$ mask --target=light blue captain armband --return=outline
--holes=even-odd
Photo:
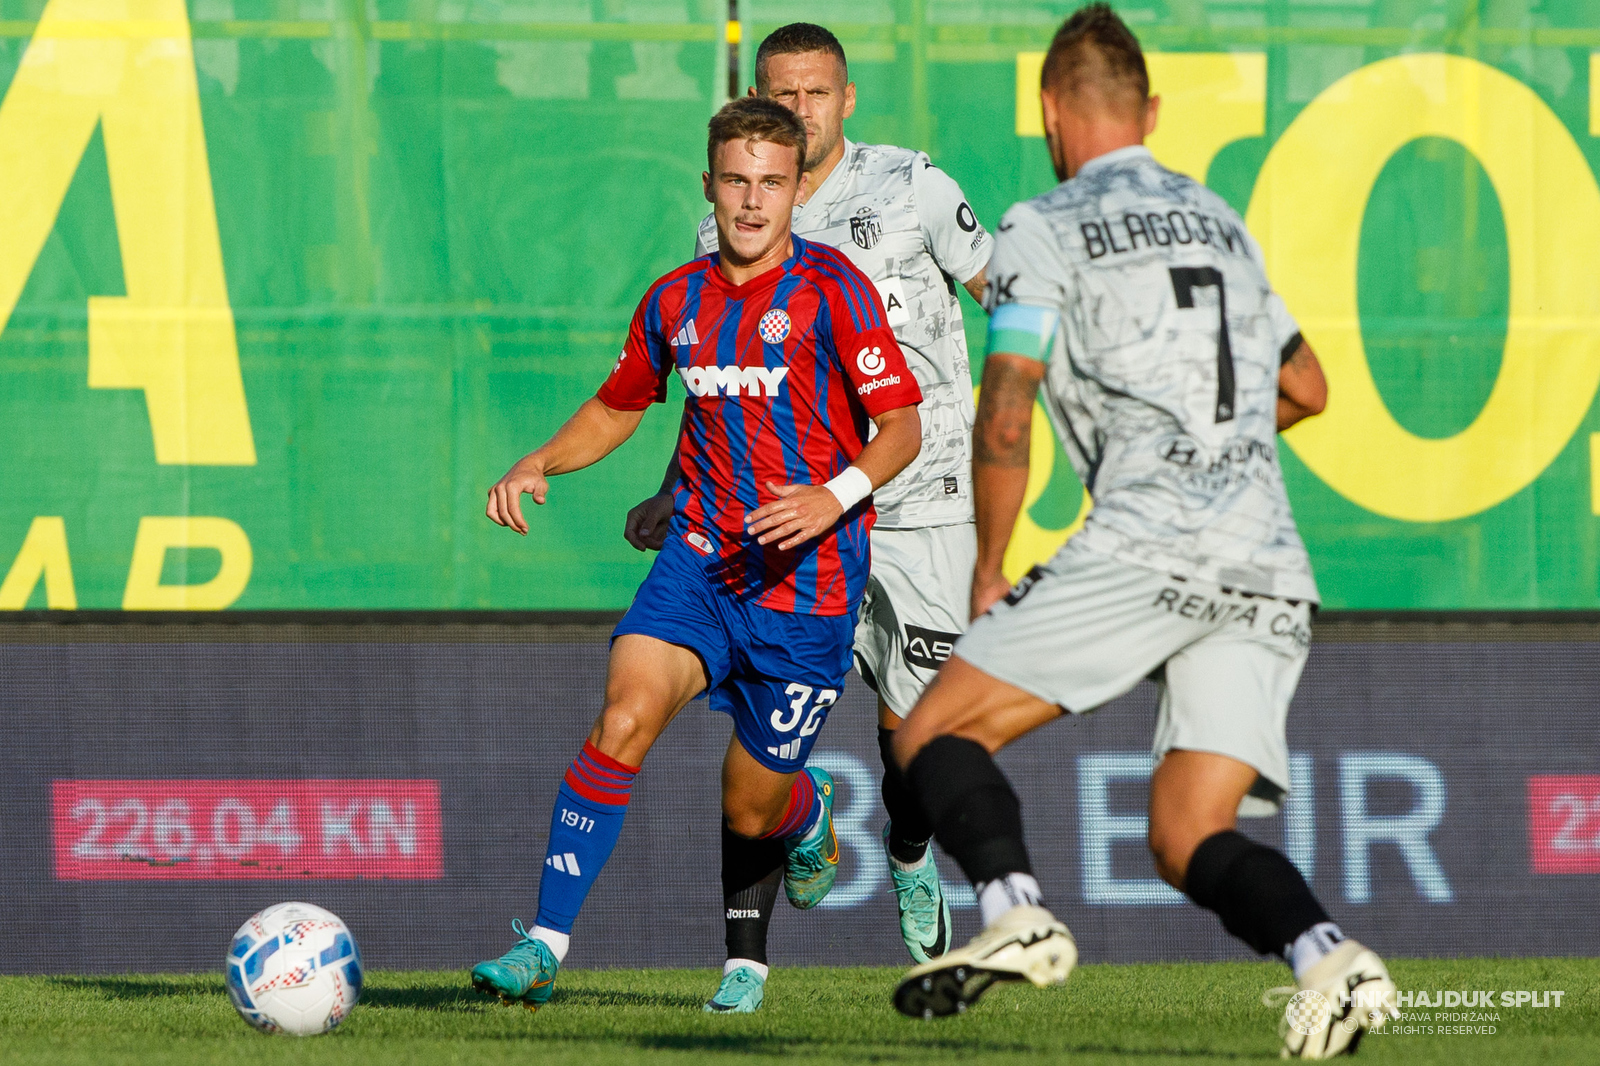
[[[999,352],[1021,355],[1041,362],[1048,362],[1059,323],[1059,313],[1052,309],[1016,303],[1009,303],[998,307],[990,319],[987,346],[988,354]]]

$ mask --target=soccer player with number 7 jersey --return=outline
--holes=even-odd
[[[676,372],[688,393],[678,447],[682,472],[667,541],[613,637],[603,710],[556,795],[535,924],[502,956],[473,968],[474,987],[533,1008],[547,1002],[584,898],[618,839],[634,779],[654,741],[682,708],[700,694],[733,719],[734,732],[722,768],[724,818],[730,832],[780,844],[785,854],[785,885],[791,901],[804,908],[822,901],[837,873],[838,849],[831,822],[832,784],[826,773],[803,766],[850,669],[856,611],[867,582],[873,492],[908,465],[920,451],[919,388],[886,321],[872,283],[838,251],[791,235],[791,210],[804,182],[805,128],[789,110],[768,99],[742,99],[725,106],[710,122],[705,192],[717,219],[718,253],[682,266],[650,286],[634,317],[625,346],[607,381],[548,442],[518,462],[490,491],[487,515],[526,535],[519,497],[545,502],[549,477],[596,463],[631,436],[649,405],[666,400],[668,376]]]

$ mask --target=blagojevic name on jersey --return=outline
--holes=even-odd
[[[896,147],[858,144],[846,140],[844,157],[807,202],[796,207],[791,221],[796,235],[840,249],[876,286],[889,322],[921,389],[922,450],[912,464],[874,494],[878,528],[913,528],[971,522],[973,514],[970,483],[971,429],[974,418],[970,366],[960,308],[953,284],[969,281],[988,263],[994,240],[976,218],[957,183],[921,153]],[[717,249],[715,217],[707,216],[698,230],[697,257]]]
[[[1003,217],[989,271],[990,349],[1035,357],[1047,363],[1043,397],[1054,426],[1094,502],[1081,543],[1132,564],[1249,592],[1316,601],[1317,593],[1306,552],[1295,526],[1277,457],[1276,412],[1280,366],[1301,342],[1297,326],[1266,277],[1259,249],[1232,208],[1204,186],[1157,163],[1146,149],[1135,146],[1100,156],[1047,194],[1015,205]]]
[[[921,396],[866,278],[835,250],[795,238],[793,254],[782,265],[736,287],[720,271],[716,255],[698,259],[657,280],[636,309],[624,349],[597,397],[614,410],[639,410],[666,399],[668,377],[676,373],[688,392],[679,446],[680,472],[669,536],[679,537],[704,558],[710,579],[768,609],[834,616],[854,611],[866,587],[873,508],[863,500],[826,533],[786,553],[747,534],[743,516],[774,497],[766,484],[824,483],[843,471],[868,440],[869,417],[920,402]]]

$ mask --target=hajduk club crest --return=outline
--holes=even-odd
[[[789,335],[791,328],[791,320],[785,311],[780,309],[771,309],[763,315],[759,322],[758,331],[761,338],[765,343],[776,344],[783,342]]]

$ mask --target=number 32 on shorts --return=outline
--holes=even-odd
[[[828,708],[835,703],[839,695],[836,690],[829,688],[816,693],[816,699],[812,702],[813,687],[797,683],[790,683],[785,690],[785,695],[791,697],[788,714],[782,709],[775,709],[771,715],[771,724],[776,731],[785,733],[793,731],[799,725],[799,737],[811,736],[820,728]]]

